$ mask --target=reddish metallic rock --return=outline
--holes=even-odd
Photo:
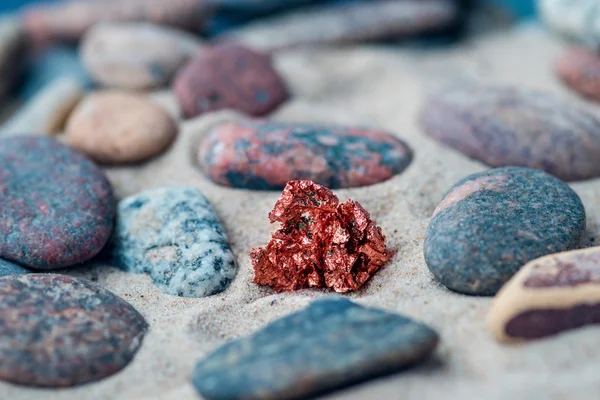
[[[262,116],[268,114],[288,99],[288,92],[284,82],[272,64],[270,57],[245,47],[233,44],[224,44],[203,50],[181,70],[175,80],[174,89],[186,117],[191,118],[207,112],[228,108],[236,109],[253,116]]]
[[[566,84],[581,95],[596,101],[600,101],[600,57],[597,52],[589,49],[575,47],[570,49],[566,52],[557,60],[556,67],[556,73]]]
[[[399,139],[384,132],[365,129],[284,123],[280,122],[246,120],[222,124],[209,133],[200,146],[199,155],[200,166],[213,181],[222,185],[255,190],[281,190],[290,180],[310,180],[333,189],[364,186],[384,181],[401,172],[409,165],[412,159],[412,152],[408,146]]]
[[[128,303],[106,290],[90,282],[62,275],[46,274],[9,275],[0,279],[0,295],[2,302],[0,309],[0,379],[19,384],[34,386],[61,387],[72,386],[98,380],[113,374],[125,367],[132,359],[140,346],[148,326],[143,317]]]
[[[290,291],[312,287],[328,287],[340,293],[357,290],[390,259],[391,253],[387,250],[383,233],[370,218],[369,213],[357,202],[349,200],[340,205],[338,199],[331,190],[310,181],[293,181],[288,183],[269,217],[271,223],[280,222],[282,227],[273,234],[271,240],[266,247],[253,249],[250,253],[255,273],[254,283],[271,286],[278,291]]]

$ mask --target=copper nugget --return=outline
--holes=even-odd
[[[380,229],[370,218],[370,214],[357,202],[349,200],[340,205],[338,199],[331,190],[310,181],[289,181],[280,198],[269,215],[270,223],[281,222],[281,228],[273,234],[271,240],[266,247],[256,248],[249,253],[255,272],[254,283],[271,286],[278,291],[290,291],[312,287],[328,287],[340,293],[357,290],[391,258],[391,252],[386,248],[385,237]]]

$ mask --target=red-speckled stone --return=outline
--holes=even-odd
[[[26,275],[13,275],[0,278],[0,296],[2,300],[0,311],[0,379],[14,383],[32,386],[67,387],[99,380],[115,373],[125,367],[132,359],[140,346],[148,325],[142,316],[128,303],[106,290],[90,282],[63,275],[47,274],[30,274]]]
[[[412,152],[408,146],[399,139],[384,132],[365,129],[253,120],[224,123],[211,131],[200,145],[199,156],[200,166],[213,181],[222,185],[255,190],[280,190],[291,180],[310,180],[330,188],[343,188],[365,186],[384,181],[401,172],[409,165],[412,159]]]
[[[50,138],[38,137],[19,137],[0,140],[0,227],[0,257],[5,258],[36,269],[50,269],[71,266],[85,261],[96,255],[108,240],[112,229],[115,207],[111,186],[102,171],[84,156]]]
[[[271,112],[288,99],[288,92],[283,80],[273,66],[270,57],[245,47],[233,44],[225,44],[203,50],[181,70],[175,80],[174,89],[186,117],[191,118],[207,112],[228,108],[236,109],[253,116],[262,116]]]
[[[559,77],[569,86],[581,95],[596,101],[600,101],[600,57],[596,51],[578,47],[570,49],[566,52],[557,60],[556,67],[556,71]]]

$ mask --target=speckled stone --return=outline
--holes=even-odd
[[[0,139],[0,232],[0,256],[28,267],[39,269],[49,269],[72,266],[90,259],[98,253],[109,239],[115,213],[115,206],[111,186],[103,172],[83,155],[49,138],[39,137],[16,137]]]
[[[251,336],[234,341],[221,347],[197,364],[192,375],[192,382],[203,397],[208,400],[235,399],[253,400],[282,399],[304,399],[345,387],[383,375],[400,371],[428,357],[434,350],[438,342],[438,334],[427,326],[400,315],[363,307],[343,298],[326,298],[315,301],[307,308],[272,323]]]
[[[124,199],[119,203],[117,223],[112,241],[112,259],[116,265],[130,272],[149,274],[157,286],[167,294],[185,297],[204,297],[224,291],[233,279],[237,271],[235,260],[229,246],[227,236],[218,218],[211,205],[198,189],[190,187],[169,187],[150,190]]]
[[[494,295],[526,262],[545,255],[573,249],[578,246],[586,227],[585,210],[578,195],[565,183],[554,177],[541,171],[517,167],[506,167],[487,171],[471,175],[460,181],[450,189],[436,209],[426,233],[424,247],[425,261],[437,280],[452,290],[466,294],[483,295]]]
[[[560,253],[540,258],[526,264],[499,292],[490,311],[488,318],[489,327],[498,340],[510,342],[542,338],[585,326],[600,323],[600,247],[589,248],[589,249]]]
[[[97,162],[109,164],[130,163],[141,162],[159,154],[167,149],[177,136],[178,128],[177,124],[171,116],[165,110],[142,95],[124,91],[108,90],[93,93],[86,97],[75,109],[71,114],[67,123],[66,132],[66,137],[68,144],[83,152]]]
[[[463,153],[492,167],[519,166],[543,170],[567,181],[587,179],[600,176],[600,123],[593,115],[547,93],[510,87],[463,86],[448,89],[431,96],[425,104],[421,113],[420,121],[426,133],[433,138]]]
[[[578,47],[573,47],[564,52],[557,61],[555,67],[557,74],[568,86],[581,95],[595,101],[600,102],[600,57],[596,51]]]
[[[273,111],[288,99],[288,92],[284,82],[274,67],[269,56],[236,44],[225,44],[204,49],[178,73],[174,83],[174,90],[185,116],[191,118],[207,112],[228,108],[238,110],[252,116],[263,116]]]
[[[539,17],[552,31],[569,39],[577,41],[596,49],[600,48],[600,8],[597,0],[537,0],[537,6]]]
[[[101,85],[118,88],[135,90],[157,88],[170,83],[176,71],[194,54],[200,49],[200,41],[193,36],[181,31],[170,28],[144,23],[106,23],[97,25],[88,31],[83,40],[81,50],[83,62],[92,77]]]
[[[131,361],[141,344],[148,326],[143,317],[128,303],[106,290],[90,282],[63,275],[47,274],[31,274],[0,277],[0,295],[2,302],[0,309],[0,379],[13,383],[30,386],[55,387],[68,387],[100,380],[121,370]]]
[[[385,132],[366,129],[254,120],[242,120],[222,124],[212,130],[200,145],[198,158],[201,167],[211,180],[222,185],[255,190],[281,190],[289,180],[310,180],[333,189],[364,186],[384,181],[403,171],[412,162],[412,151],[403,141]]]
[[[8,275],[25,274],[30,273],[31,271],[18,265],[8,261],[1,259],[0,260],[0,277]]]

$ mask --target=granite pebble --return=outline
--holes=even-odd
[[[586,214],[579,196],[566,184],[553,176],[541,171],[518,167],[506,167],[473,174],[460,181],[449,190],[435,210],[425,236],[424,249],[425,261],[436,279],[451,290],[471,295],[493,295],[527,262],[539,257],[576,248],[579,244],[586,228]]]
[[[115,206],[111,185],[102,171],[84,156],[48,137],[23,137],[0,138],[0,246],[0,257],[37,269],[52,269],[72,266],[86,261],[98,254],[109,239],[115,213]]]
[[[384,375],[401,371],[428,357],[437,348],[438,334],[427,326],[400,315],[361,306],[343,298],[326,298],[315,301],[305,309],[273,322],[251,336],[239,339],[222,346],[197,364],[192,375],[192,382],[201,395],[208,400],[237,399],[251,400],[282,399],[303,399],[346,387]]]
[[[224,123],[212,129],[200,144],[198,156],[200,166],[210,179],[221,185],[254,190],[281,190],[290,180],[310,180],[333,189],[366,186],[385,181],[402,172],[412,162],[412,151],[403,141],[385,132],[379,130],[336,126],[329,126],[258,120],[241,120]]]
[[[492,167],[519,166],[543,170],[567,181],[584,180],[600,176],[600,129],[600,121],[593,115],[548,93],[507,86],[466,86],[449,88],[431,96],[426,102],[420,116],[421,125],[429,136],[463,153]]]
[[[132,360],[140,346],[148,327],[144,318],[128,303],[106,290],[88,281],[63,275],[48,274],[7,275],[0,278],[0,295],[2,302],[0,309],[0,379],[20,385],[45,387],[69,387],[99,380],[114,374],[125,367]]]
[[[600,56],[596,51],[580,47],[573,47],[564,52],[557,61],[555,69],[557,74],[563,81],[567,85],[582,96],[595,101],[600,102]]]
[[[111,243],[112,262],[121,268],[131,272],[149,274],[157,286],[167,294],[184,297],[205,297],[224,291],[235,277],[237,266],[229,245],[226,233],[211,205],[198,189],[191,187],[167,187],[146,191],[119,201],[116,227]]]
[[[112,90],[96,92],[86,97],[76,108],[72,113],[67,123],[66,132],[66,138],[68,143],[98,162],[109,164],[132,163],[146,160],[164,151],[174,140],[178,132],[178,125],[167,112],[142,95],[126,92]]]
[[[17,275],[31,273],[32,271],[11,262],[1,259],[0,260],[0,277],[11,275]]]
[[[91,28],[82,40],[81,51],[83,62],[89,73],[96,82],[104,86],[133,90],[150,89],[159,88],[170,83],[176,72],[186,61],[200,49],[200,41],[195,37],[185,32],[171,28],[159,26],[147,23],[103,23]]]
[[[600,323],[600,247],[555,254],[534,260],[525,265],[499,292],[489,313],[488,324],[492,332],[498,340],[508,342],[538,339],[585,326]]]
[[[269,56],[240,45],[229,43],[203,49],[178,73],[174,83],[174,90],[186,118],[192,118],[207,112],[228,108],[238,110],[252,116],[263,116],[273,111],[288,99],[289,95],[284,81],[275,68]]]

